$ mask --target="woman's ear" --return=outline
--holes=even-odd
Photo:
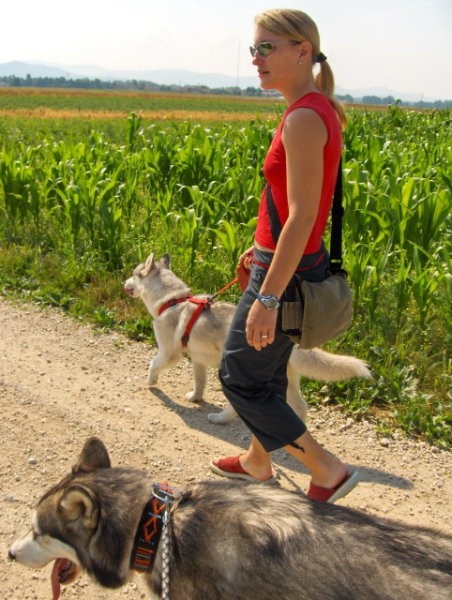
[[[298,56],[300,61],[305,61],[307,57],[311,57],[312,55],[312,43],[307,40],[305,40],[299,44],[299,52]]]

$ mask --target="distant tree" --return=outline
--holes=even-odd
[[[365,104],[378,105],[382,103],[382,99],[379,97],[372,95],[368,95],[370,96],[363,96],[362,101]]]
[[[262,91],[260,88],[252,87],[247,87],[244,91],[244,95],[250,96],[254,96],[258,97],[262,96]]]
[[[187,93],[268,97],[278,97],[279,93],[275,91],[264,91],[260,88],[248,87],[242,90],[239,86],[213,88],[203,85],[190,86],[158,84],[154,82],[144,80],[110,81],[103,81],[98,78],[92,79],[87,78],[69,79],[62,77],[32,77],[28,73],[25,78],[12,75],[0,77],[0,83],[5,86],[18,87],[26,86],[31,87],[52,87],[90,89],[141,90],[153,91]],[[421,101],[413,103],[407,101],[395,100],[393,96],[389,96],[382,98],[373,95],[365,96],[360,100],[354,99],[350,94],[337,96],[340,100],[350,103],[359,103],[373,105],[382,105],[411,106],[417,108],[427,108],[446,109],[452,107],[452,100],[438,100],[434,102]]]

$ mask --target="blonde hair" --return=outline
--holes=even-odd
[[[262,12],[255,17],[255,23],[274,34],[278,35],[292,41],[298,42],[306,40],[310,42],[312,46],[312,66],[317,63],[319,64],[319,71],[315,77],[315,83],[319,90],[329,98],[335,109],[342,127],[345,127],[346,121],[346,117],[344,109],[339,100],[334,97],[334,77],[331,68],[323,56],[320,51],[320,37],[318,29],[314,21],[305,13],[299,10],[285,9],[275,9]],[[321,56],[324,60],[319,60]]]

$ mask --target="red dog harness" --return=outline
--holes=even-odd
[[[234,284],[239,282],[239,278],[237,276],[213,295],[206,297],[198,297],[191,294],[184,297],[170,300],[165,303],[159,308],[158,315],[162,314],[165,310],[182,302],[188,301],[198,305],[191,317],[187,325],[184,333],[181,339],[182,345],[185,349],[188,343],[191,331],[193,327],[203,310],[210,307],[210,306],[214,301],[217,296],[221,294]]]
[[[198,305],[187,324],[185,331],[181,339],[182,345],[185,349],[188,343],[191,331],[198,318],[204,309],[208,308],[213,301],[213,297],[197,297],[192,295],[181,298],[170,300],[162,305],[159,309],[158,314],[162,314],[165,310],[182,302],[188,301]]]

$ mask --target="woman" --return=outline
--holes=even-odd
[[[275,480],[270,452],[283,447],[306,466],[312,475],[307,496],[315,500],[332,502],[348,493],[357,483],[357,473],[349,470],[341,461],[318,444],[285,401],[287,384],[286,370],[293,343],[280,329],[280,302],[286,288],[298,269],[308,280],[321,281],[326,277],[329,257],[323,245],[322,237],[330,211],[342,145],[341,126],[345,126],[345,116],[341,105],[332,97],[334,79],[325,57],[320,51],[319,33],[315,24],[305,13],[296,10],[278,9],[263,12],[255,18],[255,45],[250,48],[262,89],[277,89],[286,100],[288,107],[278,128],[264,162],[264,175],[267,182],[262,194],[254,243],[250,281],[237,307],[220,366],[220,378],[224,393],[253,434],[251,444],[245,453],[237,457],[222,458],[211,462],[212,471],[221,475],[268,483]],[[273,204],[281,227],[279,238],[272,229],[276,217],[269,215],[269,202]],[[248,260],[249,252],[240,258],[239,266]],[[319,63],[319,73],[314,77],[313,66]]]

